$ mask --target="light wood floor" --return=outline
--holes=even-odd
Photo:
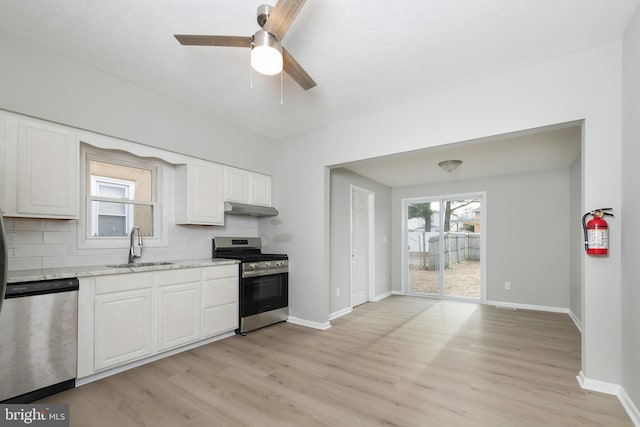
[[[71,426],[317,426],[633,426],[616,397],[581,390],[575,378],[580,368],[580,335],[567,315],[526,311],[513,311],[457,302],[394,296],[380,302],[364,304],[348,315],[334,321],[331,330],[319,331],[288,324],[275,325],[242,337],[233,337],[107,378],[48,398],[45,402],[70,404]]]

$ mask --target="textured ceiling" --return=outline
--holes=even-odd
[[[556,57],[620,38],[640,4],[640,0],[419,0],[398,2],[339,0],[308,0],[284,40],[284,45],[317,82],[318,87],[305,92],[285,75],[284,82],[284,105],[280,106],[280,78],[254,75],[254,90],[249,89],[249,49],[206,47],[185,47],[178,44],[172,34],[179,33],[249,36],[256,31],[255,10],[261,0],[246,0],[1,0],[0,5],[0,30],[10,32],[155,91],[206,110],[217,116],[272,138],[281,137],[397,104],[506,70]]]

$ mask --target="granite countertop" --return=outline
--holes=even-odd
[[[12,283],[34,281],[57,279],[90,277],[138,272],[178,269],[201,267],[239,264],[238,260],[218,258],[207,258],[203,259],[171,261],[166,263],[144,266],[145,262],[141,261],[135,266],[125,266],[111,267],[107,265],[84,266],[57,268],[52,268],[8,271],[7,283]]]

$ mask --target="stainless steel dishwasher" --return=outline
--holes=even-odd
[[[60,391],[75,387],[75,382],[77,367],[77,308],[78,280],[74,278],[20,283],[7,283],[0,319],[0,403],[29,403]]]

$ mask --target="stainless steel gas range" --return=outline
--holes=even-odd
[[[235,331],[241,334],[276,323],[288,320],[288,256],[284,254],[268,254],[262,253],[261,238],[225,237],[216,237],[213,242],[213,257],[240,260],[239,269],[240,282],[239,287],[239,329]]]

